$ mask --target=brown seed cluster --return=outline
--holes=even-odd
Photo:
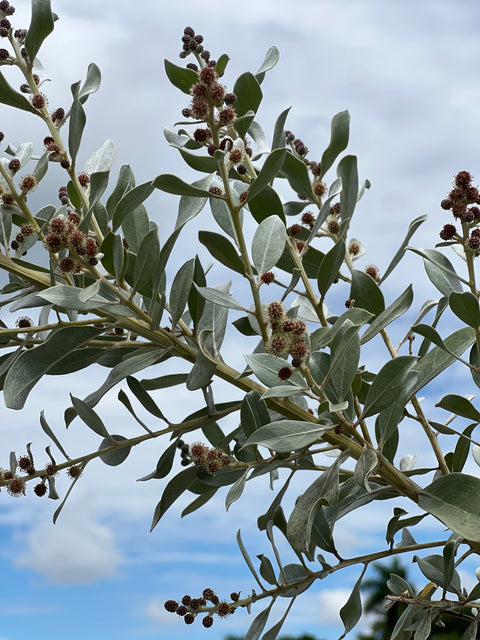
[[[273,272],[264,272],[260,277],[260,281],[265,284],[269,285],[270,284],[274,281],[275,277]]]
[[[2,0],[0,3],[0,17],[1,15],[0,24],[0,37],[4,38],[8,36],[11,30],[11,25],[10,21],[5,16],[11,16],[15,11],[15,7],[8,2],[8,0]]]
[[[228,92],[225,86],[221,84],[216,61],[211,59],[210,52],[205,50],[203,46],[203,36],[196,34],[192,27],[185,27],[182,39],[182,50],[179,57],[185,58],[191,54],[196,57],[197,63],[189,63],[185,66],[197,74],[197,81],[191,86],[190,91],[192,99],[190,105],[182,110],[183,117],[202,122],[215,123],[215,131],[213,135],[210,126],[196,128],[193,134],[194,140],[198,144],[206,147],[209,155],[214,156],[216,151],[228,152],[224,160],[229,163],[229,168],[233,166],[239,175],[244,177],[248,172],[248,157],[253,154],[247,140],[243,140],[243,145],[235,146],[231,138],[233,126],[237,117],[235,107],[237,97],[233,92]]]
[[[99,247],[95,239],[88,237],[80,230],[78,226],[80,219],[77,213],[70,213],[67,217],[57,216],[50,221],[47,234],[45,237],[45,247],[51,253],[57,253],[65,249],[69,249],[69,255],[61,260],[59,264],[60,269],[65,273],[78,271],[81,267],[78,261],[78,257],[84,257],[90,265],[95,266],[98,262],[97,255],[99,251]]]
[[[34,229],[32,225],[28,224],[24,224],[16,235],[14,239],[11,243],[11,247],[14,251],[20,249],[24,241],[34,233]]]
[[[212,588],[205,588],[200,598],[193,598],[187,594],[183,596],[180,602],[173,600],[168,600],[164,603],[164,607],[168,612],[177,614],[183,618],[185,623],[189,625],[193,623],[197,617],[201,617],[203,627],[210,628],[213,624],[214,614],[223,619],[236,611],[236,604],[240,598],[240,594],[236,592],[230,594],[230,602],[224,600],[220,600]]]
[[[218,448],[213,448],[199,442],[196,442],[188,447],[188,458],[198,467],[213,475],[222,469],[226,467],[231,463],[231,459],[225,452]]]
[[[300,367],[307,357],[309,352],[307,342],[307,328],[305,323],[302,319],[288,317],[283,303],[278,301],[272,301],[267,308],[267,315],[269,324],[272,332],[269,340],[265,346],[266,353],[279,357],[291,356],[291,363],[294,368]],[[286,376],[286,371],[281,374]],[[280,379],[286,379],[290,376],[288,376]]]
[[[27,174],[20,179],[19,183],[19,187],[23,195],[32,191],[35,190],[38,184],[37,179],[32,174]]]
[[[449,193],[446,198],[441,201],[440,205],[442,209],[451,211],[455,219],[460,221],[465,235],[465,228],[470,232],[468,236],[464,236],[464,248],[473,252],[475,256],[480,255],[480,230],[477,228],[480,223],[480,201],[480,193],[478,189],[472,185],[472,175],[467,171],[460,171],[454,178],[453,188]],[[455,240],[460,243],[461,239],[457,232],[455,225],[449,224],[445,224],[439,234],[441,239],[445,241]]]
[[[198,80],[192,86],[190,90],[192,97],[191,105],[182,111],[183,116],[203,121],[210,117],[215,117],[217,124],[223,126],[232,123],[236,116],[233,106],[236,101],[236,96],[228,92],[224,86],[220,84],[215,61],[210,60],[210,54],[203,49],[203,37],[195,34],[192,28],[188,27],[184,30],[183,43],[183,50],[180,57],[185,57],[192,53],[196,56],[201,68],[191,63],[186,66],[198,74]]]
[[[18,475],[13,471],[0,468],[0,485],[6,486],[7,492],[14,497],[18,497],[26,494],[26,482],[35,478],[40,481],[33,487],[33,492],[39,497],[46,495],[48,489],[47,482],[48,479],[52,480],[59,473],[55,462],[50,462],[41,470],[36,469],[34,463],[31,453],[20,455],[16,462],[16,465],[20,472],[27,475]],[[74,480],[82,474],[83,468],[81,464],[77,464],[68,468],[66,472],[69,479]]]

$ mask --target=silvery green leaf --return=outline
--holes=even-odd
[[[40,424],[42,429],[52,440],[67,460],[70,459],[63,447],[46,421],[43,409],[40,414]]]
[[[195,264],[195,258],[192,258],[183,264],[175,276],[172,284],[169,301],[169,305],[172,321],[172,325],[175,326],[181,317],[186,305],[193,280],[193,276]]]
[[[400,356],[389,361],[380,369],[368,391],[364,406],[362,417],[365,418],[374,415],[387,407],[398,398],[404,386],[410,372],[417,363],[417,358],[414,356]]]
[[[81,290],[79,294],[79,299],[81,303],[86,302],[90,300],[98,294],[100,286],[100,281],[98,280],[91,285]]]
[[[436,346],[423,356],[414,367],[419,373],[418,381],[413,393],[417,393],[419,391],[456,360],[456,358],[460,357],[467,348],[475,342],[475,331],[470,327],[463,327],[443,340],[444,344],[447,348],[448,352]]]
[[[33,65],[32,72],[39,77],[40,80],[37,86],[41,86],[45,81],[51,80],[42,64],[38,58],[36,57]]]
[[[203,296],[207,300],[217,305],[237,310],[246,311],[246,309],[235,300],[229,294],[210,287],[200,287],[195,283],[193,283],[199,294]]]
[[[84,300],[82,298],[85,294],[85,289],[63,285],[57,285],[37,293],[38,297],[42,298],[48,302],[57,306],[80,311],[88,311],[96,308],[111,301],[104,297],[96,294]]]
[[[33,152],[33,143],[31,142],[21,143],[17,149],[15,154],[15,158],[19,160],[22,168],[28,163],[32,156]]]
[[[254,444],[261,445],[278,452],[289,452],[306,448],[319,439],[326,431],[331,429],[331,425],[320,425],[316,423],[292,420],[279,420],[261,427],[254,432],[247,440],[244,447]]]
[[[89,157],[84,166],[84,171],[90,175],[99,172],[105,172],[110,170],[114,162],[116,155],[116,148],[114,143],[112,140],[108,139]]]
[[[223,200],[211,198],[210,201],[210,206],[213,216],[217,223],[222,229],[226,233],[235,240],[236,235],[231,215],[227,205]],[[243,218],[243,211],[240,211],[241,221]]]
[[[31,4],[31,20],[25,41],[25,48],[29,58],[33,62],[43,42],[49,34],[53,31],[55,15],[52,13],[50,0],[33,0]]]
[[[354,472],[354,478],[359,485],[365,488],[367,492],[371,493],[371,489],[368,480],[370,476],[374,473],[378,465],[378,460],[375,451],[371,449],[364,449],[356,464]]]
[[[6,158],[2,157],[1,159],[0,157],[0,163],[7,174],[9,174],[9,168],[8,170],[9,160]],[[4,190],[8,191],[9,187],[8,184],[1,174],[0,175],[0,185],[3,189]]]
[[[342,190],[340,195],[341,215],[343,221],[348,220],[352,217],[358,198],[358,181],[357,156],[349,155],[343,157],[337,165],[337,175],[342,179]]]
[[[413,469],[417,458],[417,454],[411,455],[412,454],[407,454],[401,458],[399,465],[399,467],[402,472],[409,471]]]
[[[36,292],[34,293],[26,294],[16,301],[9,307],[9,311],[13,312],[21,309],[32,308],[43,306],[50,304],[48,301],[43,298]]]
[[[384,328],[397,318],[405,313],[410,307],[413,301],[413,294],[412,285],[410,284],[407,288],[397,299],[375,318],[375,319],[363,334],[361,340],[361,344],[364,344],[370,340]]]
[[[163,132],[166,139],[170,145],[177,148],[181,148],[185,146],[189,143],[191,139],[188,135],[184,134],[179,134],[174,131],[167,128],[164,128]]]
[[[69,353],[82,346],[101,333],[103,329],[87,326],[66,326],[51,332],[47,340],[33,349],[25,351],[17,358],[8,371],[4,384],[4,397],[6,406],[13,409],[22,409],[31,390],[40,379],[45,375],[63,358]]]
[[[110,436],[103,422],[95,411],[86,403],[82,400],[70,394],[73,406],[78,415],[87,426],[99,435],[110,441],[112,443]]]
[[[474,460],[479,467],[480,465],[480,446],[479,446],[475,444],[472,447],[472,455]]]
[[[210,336],[204,341],[203,346],[214,358],[219,358],[221,346],[224,340],[228,316],[228,308],[214,303],[208,300],[204,307],[203,313],[197,325],[197,333],[200,334],[203,330],[207,330],[211,332]],[[213,287],[214,290],[227,295],[230,287],[230,282]]]
[[[89,63],[85,80],[83,84],[79,89],[78,93],[78,97],[79,101],[83,104],[87,100],[89,95],[96,92],[100,88],[101,80],[101,73],[99,67],[94,63]]]
[[[128,215],[134,215],[136,208],[142,204],[151,194],[153,191],[153,187],[151,182],[146,182],[144,183],[133,187],[129,190],[125,192],[116,205],[112,217],[112,221],[113,231],[116,231]]]
[[[282,255],[285,246],[286,238],[285,226],[278,216],[270,216],[261,222],[256,231],[252,243],[252,259],[259,275],[269,271],[274,267]]]
[[[190,220],[200,213],[204,207],[208,199],[207,197],[189,196],[184,195],[180,198],[177,218],[175,226],[175,229],[181,228]]]
[[[287,107],[279,116],[276,121],[274,131],[272,142],[272,150],[278,148],[282,148],[286,146],[285,132],[284,127],[287,117],[291,107]]]
[[[101,455],[100,458],[104,463],[110,466],[116,466],[121,464],[129,455],[131,448],[130,446],[126,446],[109,451]],[[123,436],[116,434],[103,440],[99,447],[99,451],[112,446],[112,440],[115,442],[126,440],[127,439]]]
[[[266,142],[265,134],[261,126],[254,120],[250,125],[248,132],[253,139],[255,143],[253,159],[257,159],[264,154],[268,154],[270,150]]]
[[[468,285],[468,282],[457,274],[454,267],[447,257],[439,251],[434,249],[418,249],[411,247],[406,248],[420,256],[424,259],[424,264],[428,277],[443,295],[449,296],[452,291],[461,293],[463,290],[461,283]]]
[[[288,362],[283,358],[264,353],[248,354],[244,355],[248,365],[259,380],[267,387],[277,387],[280,383],[280,379],[277,374],[281,368],[290,366]],[[291,377],[284,383],[289,386],[293,385],[299,388],[305,387],[305,381],[302,375],[296,370]]]
[[[257,76],[263,76],[268,71],[275,67],[278,62],[280,55],[279,49],[274,45],[268,49],[263,62],[257,71],[255,75],[260,83],[261,81]]]
[[[215,363],[205,355],[203,351],[199,349],[197,353],[197,358],[186,380],[186,386],[189,391],[192,391],[205,388],[210,383],[215,372]]]
[[[246,563],[252,574],[261,588],[263,589],[262,585],[246,548],[243,542],[240,529],[238,529],[236,539],[237,543]],[[250,636],[248,631],[244,640],[246,640]],[[251,628],[255,623],[258,617],[259,618],[261,614],[253,621]],[[267,609],[269,611],[273,603],[272,601]],[[262,627],[262,629],[266,621],[266,617]],[[255,638],[259,638],[256,635]],[[268,612],[267,615],[268,618]],[[261,628],[260,631],[261,634]]]
[[[423,222],[427,219],[427,215],[423,215],[413,220],[409,227],[408,231],[400,247],[394,256],[386,270],[383,275],[380,282],[383,282],[388,276],[395,268],[402,259],[405,252],[408,244],[411,238],[416,231]]]
[[[454,244],[453,246],[452,244],[452,248],[457,255],[462,259],[466,262],[466,258],[465,251],[462,245],[458,244]]]
[[[148,216],[145,206],[141,204],[132,211],[131,215],[127,215],[123,220],[121,226],[123,233],[123,235],[128,245],[130,251],[131,251],[137,255],[141,242],[145,235],[149,232],[150,228]]]
[[[299,394],[308,389],[299,387],[293,385],[283,384],[284,385],[279,385],[269,388],[262,396],[263,400],[270,397],[289,397],[293,395]]]
[[[348,401],[344,401],[340,403],[334,404],[329,401],[329,411],[332,412],[343,411],[349,408],[349,403]]]
[[[273,181],[280,171],[286,154],[285,148],[277,148],[268,155],[256,177],[251,183],[248,190],[247,202],[253,199],[260,194],[263,189],[268,187]]]
[[[347,601],[340,611],[340,616],[345,628],[344,633],[340,636],[339,640],[342,640],[348,632],[352,630],[360,619],[362,614],[362,604],[360,594],[360,587],[363,576],[368,565],[365,565],[363,570],[352,591]]]
[[[40,114],[22,94],[14,90],[6,80],[2,72],[0,72],[0,103],[3,104],[32,113],[38,116]]]
[[[73,101],[70,113],[69,123],[68,146],[69,152],[73,162],[75,161],[77,156],[86,122],[86,115],[80,100],[76,96]]]
[[[6,250],[10,245],[10,241],[12,225],[12,217],[11,212],[4,210],[2,206],[0,209],[0,242]]]
[[[311,537],[316,513],[321,509],[322,505],[328,504],[333,507],[338,499],[338,477],[339,469],[346,456],[343,454],[338,457],[335,462],[314,481],[297,499],[287,524],[287,536],[290,543],[297,552],[306,554],[311,560],[315,549],[311,548]]]
[[[292,303],[291,306],[292,309],[296,307],[298,312],[298,316],[306,321],[318,323],[320,322],[318,315],[310,301],[304,296],[298,295]],[[325,317],[329,316],[328,310],[325,304],[323,304],[323,310]]]
[[[331,121],[331,136],[329,145],[323,153],[320,164],[322,172],[322,177],[326,173],[340,153],[347,147],[349,138],[349,131],[350,117],[349,112],[346,110],[336,114]]]
[[[45,175],[48,169],[49,159],[49,152],[45,152],[38,160],[32,173],[32,174],[36,179],[39,183]],[[32,155],[32,159],[36,159],[33,157]],[[38,218],[38,213],[37,216]]]
[[[164,358],[168,350],[158,349],[149,349],[139,348],[138,351],[131,355],[126,359],[121,361],[112,368],[106,380],[99,388],[83,400],[91,407],[95,406],[105,394],[123,379],[147,368]]]
[[[249,469],[247,468],[242,476],[239,477],[231,487],[228,492],[225,501],[225,506],[227,512],[232,503],[239,499],[242,494],[247,480],[247,476]]]

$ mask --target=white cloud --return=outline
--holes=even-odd
[[[68,518],[60,519],[55,526],[46,522],[41,523],[30,531],[27,537],[27,547],[15,563],[19,568],[28,568],[44,575],[54,583],[88,583],[100,579],[113,577],[121,560],[120,554],[116,547],[114,532],[107,526],[98,524],[83,514],[77,512]]]

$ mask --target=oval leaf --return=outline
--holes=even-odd
[[[480,423],[480,413],[467,398],[454,394],[448,394],[441,399],[435,406],[442,408],[455,414]]]
[[[449,305],[454,314],[471,327],[476,328],[480,326],[480,313],[479,304],[477,298],[470,292],[459,293],[454,291],[449,295]]]
[[[25,352],[17,358],[9,370],[4,383],[4,396],[6,407],[13,409],[22,409],[29,393],[35,384],[55,366],[62,358],[101,333],[103,329],[87,326],[85,327],[64,327],[52,332],[44,343],[32,349]]]
[[[480,542],[480,479],[470,475],[459,473],[451,473],[446,476],[440,477],[424,489],[419,495],[418,503],[421,508],[433,515],[455,533],[469,541]]]
[[[350,116],[349,112],[346,110],[336,114],[333,118],[331,124],[331,136],[329,145],[322,155],[320,166],[321,166],[322,177],[326,173],[340,153],[348,146],[349,134]]]
[[[100,456],[101,460],[106,464],[110,466],[116,466],[121,464],[128,456],[132,447],[128,446],[112,450],[105,453]],[[111,438],[105,438],[100,445],[99,450],[111,447],[112,445],[112,440],[117,441],[127,440],[124,436],[118,435],[112,435]]]
[[[194,83],[198,81],[198,76],[196,72],[190,69],[180,67],[166,60],[165,59],[164,64],[166,73],[168,78],[172,84],[186,94],[190,94],[190,89]]]
[[[203,298],[217,305],[224,307],[231,308],[236,310],[247,311],[241,305],[228,294],[211,287],[200,287],[195,283],[193,283],[196,289]]]
[[[232,243],[225,237],[220,234],[213,232],[201,230],[198,235],[200,242],[207,248],[211,255],[215,258],[222,264],[226,266],[230,269],[243,275],[245,272],[245,267],[243,262]]]
[[[378,373],[367,394],[362,419],[379,412],[397,399],[405,384],[405,382],[410,371],[417,362],[417,358],[413,356],[400,356],[387,362]]]
[[[252,444],[258,444],[278,452],[289,452],[294,450],[303,449],[319,439],[328,430],[332,428],[329,424],[327,426],[309,422],[290,420],[279,420],[261,427],[248,438],[244,446],[246,447]]]
[[[286,237],[285,227],[282,221],[276,216],[270,216],[261,222],[256,231],[252,243],[252,259],[255,267],[259,275],[271,270],[275,266],[282,255],[285,247]]]
[[[54,29],[54,18],[52,13],[50,0],[32,0],[32,15],[25,42],[25,48],[32,64],[40,48],[42,43],[46,38]]]

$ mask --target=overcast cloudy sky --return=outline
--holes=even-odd
[[[368,178],[372,185],[359,206],[352,232],[368,249],[361,266],[374,263],[384,270],[414,216],[430,215],[415,239],[416,246],[433,246],[449,216],[438,207],[457,171],[467,169],[479,178],[480,86],[478,82],[480,54],[480,6],[476,0],[295,0],[244,0],[240,3],[212,3],[110,0],[51,0],[60,19],[39,57],[53,81],[44,86],[52,107],[67,106],[71,83],[83,77],[89,61],[97,62],[103,72],[103,88],[86,103],[88,120],[82,156],[85,160],[106,138],[114,139],[118,151],[115,168],[130,162],[140,183],[162,173],[178,173],[186,179],[195,179],[164,140],[162,130],[178,121],[187,98],[168,83],[163,70],[164,57],[176,62],[184,26],[189,25],[204,36],[214,58],[226,51],[231,58],[225,80],[230,89],[240,72],[257,70],[267,49],[275,43],[282,53],[278,66],[266,76],[259,120],[270,138],[277,115],[292,104],[287,126],[306,142],[313,157],[320,157],[329,139],[331,116],[347,107],[352,115],[349,152],[358,155],[360,178]],[[164,486],[161,481],[135,482],[154,469],[163,444],[156,443],[133,452],[125,464],[114,469],[93,462],[72,494],[55,527],[50,523],[55,504],[29,496],[15,501],[2,492],[0,511],[1,551],[0,640],[48,639],[65,635],[71,640],[89,637],[111,639],[197,638],[207,633],[212,640],[247,629],[248,616],[239,614],[209,630],[190,628],[162,609],[165,599],[197,594],[209,585],[226,597],[233,590],[249,591],[253,584],[233,540],[239,527],[253,556],[270,551],[262,537],[255,535],[255,518],[273,497],[261,481],[225,514],[222,497],[182,522],[179,514],[187,503],[181,499],[152,534],[148,532],[152,512]],[[7,467],[9,450],[22,454],[31,440],[38,461],[47,443],[37,427],[41,408],[69,451],[80,453],[98,447],[97,438],[76,420],[65,434],[63,419],[69,391],[82,398],[99,385],[105,370],[93,370],[71,379],[49,379],[38,384],[22,413],[0,408],[1,466]],[[339,634],[337,609],[345,602],[358,573],[354,569],[301,596],[285,629],[294,634],[308,631],[329,640]],[[382,504],[338,528],[343,555],[355,555],[379,545],[393,504]],[[0,127],[10,144],[33,140],[39,151],[45,134],[34,119],[0,106]],[[176,215],[176,198],[156,193],[148,203],[149,212],[166,236],[171,232]],[[403,269],[386,283],[386,299],[391,300],[424,270],[417,257],[410,255]],[[167,393],[161,397],[162,409],[173,420],[180,420],[198,405],[199,398]],[[119,408],[114,390],[99,407],[108,425],[121,423],[124,435],[139,433]],[[192,224],[173,260],[178,267],[195,250],[195,233],[202,220]],[[41,204],[55,203],[61,178],[54,173],[36,195]],[[17,28],[29,25],[29,1],[19,0],[12,21]],[[417,289],[415,312],[426,297],[438,297],[433,288],[422,280]],[[168,371],[185,371],[175,363]],[[221,271],[213,269],[211,276],[221,278]],[[244,509],[254,500],[255,509]],[[444,380],[450,390],[453,380]]]

